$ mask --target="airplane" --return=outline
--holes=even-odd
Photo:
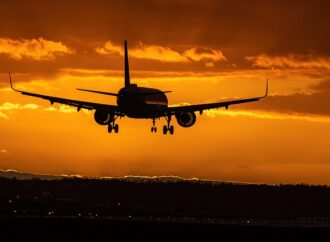
[[[57,103],[76,107],[78,112],[82,109],[95,110],[94,117],[97,124],[107,126],[109,133],[119,133],[119,126],[116,122],[118,118],[126,117],[137,119],[151,119],[152,123],[151,132],[157,133],[156,119],[165,118],[167,122],[163,127],[163,134],[174,134],[174,127],[171,123],[173,115],[180,126],[187,128],[193,126],[196,121],[196,116],[195,112],[199,112],[201,116],[204,110],[206,110],[223,107],[227,109],[231,105],[239,104],[258,101],[268,96],[268,78],[266,84],[266,93],[262,96],[252,98],[201,104],[168,107],[168,100],[166,94],[172,91],[162,91],[154,88],[140,87],[136,84],[130,83],[130,76],[127,41],[125,39],[124,44],[124,87],[120,89],[118,93],[84,89],[77,88],[77,90],[116,97],[117,105],[112,105],[76,100],[68,99],[23,91],[16,89],[13,84],[10,72],[9,75],[10,85],[13,90],[22,94],[43,99],[50,101],[51,105]]]

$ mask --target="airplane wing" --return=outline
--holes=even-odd
[[[174,115],[177,113],[186,112],[195,112],[197,111],[202,112],[203,110],[207,110],[216,108],[225,107],[227,110],[230,105],[232,105],[244,103],[259,101],[259,100],[268,96],[268,81],[267,79],[266,87],[266,91],[265,95],[258,97],[245,99],[241,99],[226,101],[211,103],[192,105],[187,105],[183,106],[171,107],[167,108],[167,112],[166,110],[167,115],[171,114]]]
[[[102,104],[96,103],[77,100],[67,99],[64,98],[45,95],[28,92],[18,90],[13,86],[11,76],[9,72],[10,82],[11,88],[15,91],[20,93],[23,95],[31,96],[43,99],[50,101],[51,105],[55,103],[64,104],[70,106],[77,107],[77,111],[79,111],[83,108],[88,110],[99,109],[107,110],[120,114],[120,112],[118,108],[118,106],[114,105]]]

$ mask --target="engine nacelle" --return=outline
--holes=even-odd
[[[107,111],[101,110],[96,110],[94,114],[94,118],[96,122],[100,125],[107,125],[112,122],[114,121],[114,114]]]
[[[183,127],[191,127],[196,121],[196,114],[193,112],[183,112],[175,115],[177,120],[178,124]]]

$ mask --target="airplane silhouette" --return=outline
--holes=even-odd
[[[190,127],[196,123],[196,116],[195,112],[202,114],[204,110],[223,107],[227,109],[231,105],[257,101],[268,96],[268,78],[266,85],[266,92],[264,96],[252,98],[218,102],[202,104],[171,107],[168,106],[168,100],[165,94],[171,91],[162,91],[154,88],[138,87],[137,84],[132,84],[130,81],[127,41],[124,41],[124,47],[125,51],[124,56],[125,74],[124,72],[125,86],[118,91],[118,93],[112,93],[108,92],[84,89],[78,89],[76,90],[112,96],[117,97],[117,105],[104,104],[82,101],[50,96],[17,90],[13,85],[11,75],[9,72],[10,85],[12,89],[17,92],[20,92],[21,94],[49,100],[51,104],[58,103],[76,107],[78,112],[82,109],[95,110],[94,117],[95,121],[100,125],[107,125],[109,133],[113,132],[118,133],[120,127],[116,123],[117,118],[126,116],[130,118],[141,119],[152,119],[152,123],[151,132],[157,132],[157,128],[155,125],[157,119],[164,117],[168,124],[163,126],[163,134],[171,133],[171,136],[174,132],[174,126],[170,124],[172,116],[174,115],[179,125],[183,127]]]

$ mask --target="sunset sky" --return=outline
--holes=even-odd
[[[153,176],[172,175],[187,178],[214,179],[245,182],[330,184],[330,27],[329,2],[321,0],[308,1],[294,0],[283,1],[273,0],[142,0],[138,1],[118,0],[64,0],[51,1],[33,0],[27,1],[3,0],[0,4],[0,168],[27,172],[47,174],[77,174],[85,176],[119,176],[132,175]],[[13,92],[8,85],[8,71],[12,72],[16,87],[23,90],[61,97],[111,104],[115,104],[115,98],[90,93],[78,92],[75,87],[116,92],[123,86],[123,40],[128,39],[132,82],[139,85],[174,91],[168,95],[170,105],[204,103],[228,99],[256,97],[264,94],[266,78],[270,80],[270,96],[257,103],[232,106],[227,111],[222,109],[209,111],[197,116],[197,123],[191,128],[182,128],[173,120],[176,130],[174,136],[150,133],[151,120],[137,120],[125,118],[119,120],[120,134],[108,134],[106,126],[100,126],[95,123],[92,112],[84,111],[77,113],[75,109],[26,96]],[[165,124],[165,119],[157,120],[158,130]]]

